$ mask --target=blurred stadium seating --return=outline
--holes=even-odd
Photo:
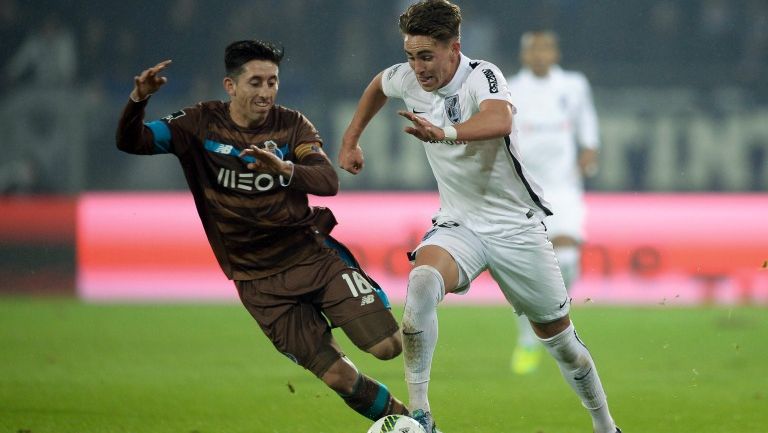
[[[93,191],[180,191],[186,187],[174,157],[139,158],[122,155],[114,148],[114,127],[137,72],[162,59],[173,58],[168,84],[149,106],[149,117],[159,117],[201,100],[225,98],[221,87],[223,47],[231,40],[253,38],[279,41],[285,45],[287,57],[281,68],[280,103],[303,111],[318,127],[332,159],[360,92],[376,71],[404,59],[395,19],[407,0],[386,2],[293,0],[237,0],[224,9],[218,2],[195,0],[113,2],[75,0],[74,6],[51,0],[17,1],[0,2],[0,31],[4,63],[0,83],[0,127],[4,133],[4,157],[0,164],[0,213],[6,216],[23,196],[75,202],[80,194]],[[758,0],[600,2],[596,0],[492,0],[463,3],[465,26],[463,49],[470,57],[490,59],[510,75],[518,69],[518,40],[523,31],[548,27],[560,32],[564,67],[584,71],[592,83],[602,128],[602,171],[587,184],[591,191],[605,193],[764,193],[768,188],[768,51],[768,3]],[[433,191],[434,183],[420,147],[400,132],[402,123],[389,106],[389,115],[378,118],[365,135],[368,166],[358,178],[342,173],[342,191]],[[7,218],[0,220],[0,254],[15,260],[4,260],[0,273],[17,272],[29,279],[50,261],[50,269],[69,269],[62,291],[71,292],[75,250],[71,235],[56,236],[30,247],[13,237],[17,226]],[[40,60],[23,60],[23,48],[45,33],[57,43],[42,44],[51,51]],[[18,279],[1,279],[0,293],[20,291]],[[52,67],[59,68],[54,80],[42,72]]]

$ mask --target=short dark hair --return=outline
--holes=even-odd
[[[407,10],[399,17],[399,24],[400,30],[403,34],[427,36],[431,37],[439,41],[446,42],[454,38],[460,37],[461,11],[458,6],[446,0],[423,0],[409,6]]]
[[[242,40],[233,42],[226,47],[225,52],[225,67],[227,76],[234,77],[241,73],[244,64],[253,60],[261,60],[270,61],[279,66],[280,62],[284,55],[284,47],[269,42],[258,40]]]

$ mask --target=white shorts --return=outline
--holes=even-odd
[[[540,224],[529,230],[507,237],[486,236],[480,237],[473,231],[457,223],[443,220],[439,225],[433,225],[415,251],[427,245],[439,246],[449,252],[458,265],[460,273],[458,294],[464,294],[469,290],[471,281],[487,269],[517,313],[526,315],[530,320],[539,323],[549,323],[568,314],[570,307],[570,299],[566,290],[554,251],[544,226]]]
[[[554,215],[547,216],[545,222],[549,236],[553,238],[557,236],[567,236],[579,241],[584,240],[584,223],[586,212],[586,207],[584,202],[583,195],[576,191],[561,190],[551,192],[547,191],[546,198]]]

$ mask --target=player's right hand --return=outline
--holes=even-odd
[[[353,174],[358,174],[364,168],[364,160],[362,148],[358,144],[350,145],[343,144],[339,153],[338,162],[339,160],[339,166],[345,170]]]
[[[148,69],[142,71],[140,75],[134,77],[134,88],[131,94],[131,98],[136,101],[142,100],[154,93],[167,82],[167,77],[157,75],[166,68],[172,61],[170,60],[165,60]]]

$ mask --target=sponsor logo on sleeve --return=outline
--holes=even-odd
[[[489,87],[489,92],[492,93],[498,93],[498,84],[497,79],[494,73],[491,69],[483,69],[482,71],[486,78],[487,78]]]
[[[166,121],[168,123],[181,117],[185,116],[186,114],[184,110],[179,110],[162,118],[162,120]]]
[[[387,75],[387,80],[391,80],[394,75],[397,71],[402,65],[403,64],[397,64],[391,68]]]

